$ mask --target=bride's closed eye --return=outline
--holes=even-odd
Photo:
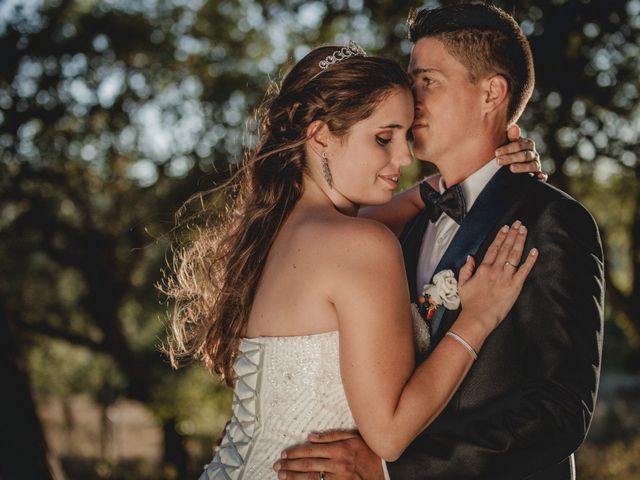
[[[387,138],[379,136],[376,136],[376,140],[379,145],[384,146],[388,145],[391,141],[391,138]]]

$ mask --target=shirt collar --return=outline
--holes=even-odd
[[[467,211],[469,211],[484,188],[501,167],[496,162],[494,158],[472,174],[460,183],[467,207]],[[439,190],[442,195],[446,189],[443,177],[440,177],[439,182]]]

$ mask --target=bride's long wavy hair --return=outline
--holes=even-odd
[[[233,366],[240,340],[245,330],[255,292],[270,248],[281,226],[303,193],[307,161],[305,147],[308,125],[317,120],[323,121],[334,135],[345,135],[352,125],[370,116],[378,104],[397,88],[411,88],[411,80],[404,70],[393,60],[369,56],[353,56],[321,70],[318,63],[342,47],[324,46],[313,50],[297,63],[285,77],[280,86],[274,85],[268,91],[266,100],[256,113],[258,132],[257,146],[246,154],[241,167],[223,191],[230,200],[221,219],[199,226],[195,238],[174,248],[173,266],[165,273],[160,289],[170,300],[168,343],[162,347],[174,369],[194,359],[203,361],[209,370],[219,375],[232,387],[234,381]]]

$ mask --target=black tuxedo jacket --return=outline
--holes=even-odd
[[[506,319],[487,339],[478,358],[458,391],[442,414],[408,447],[399,460],[388,465],[391,480],[443,479],[574,479],[573,453],[585,438],[594,409],[601,362],[604,283],[602,247],[597,227],[592,217],[582,205],[564,193],[527,175],[514,175],[502,167],[483,190],[462,224],[435,272],[449,267],[457,273],[470,253],[479,264],[500,227],[520,219],[529,229],[525,254],[534,246],[540,250],[540,255],[516,303]],[[410,222],[401,237],[412,300],[416,298],[416,268],[420,247],[428,220],[424,211]],[[459,315],[459,311],[445,313],[435,338],[437,343]]]

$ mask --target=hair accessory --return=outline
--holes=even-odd
[[[321,70],[325,70],[330,66],[335,64],[347,58],[354,56],[367,56],[366,52],[354,41],[350,40],[348,44],[340,49],[333,52],[333,54],[328,56],[318,64]]]
[[[323,174],[324,178],[331,189],[332,187],[332,176],[329,168],[328,161],[328,157],[326,152],[323,152],[322,155],[322,161],[321,159]]]
[[[455,340],[463,346],[469,353],[472,357],[474,361],[478,359],[478,354],[469,343],[460,336],[452,331],[448,331],[445,335],[450,337]]]

